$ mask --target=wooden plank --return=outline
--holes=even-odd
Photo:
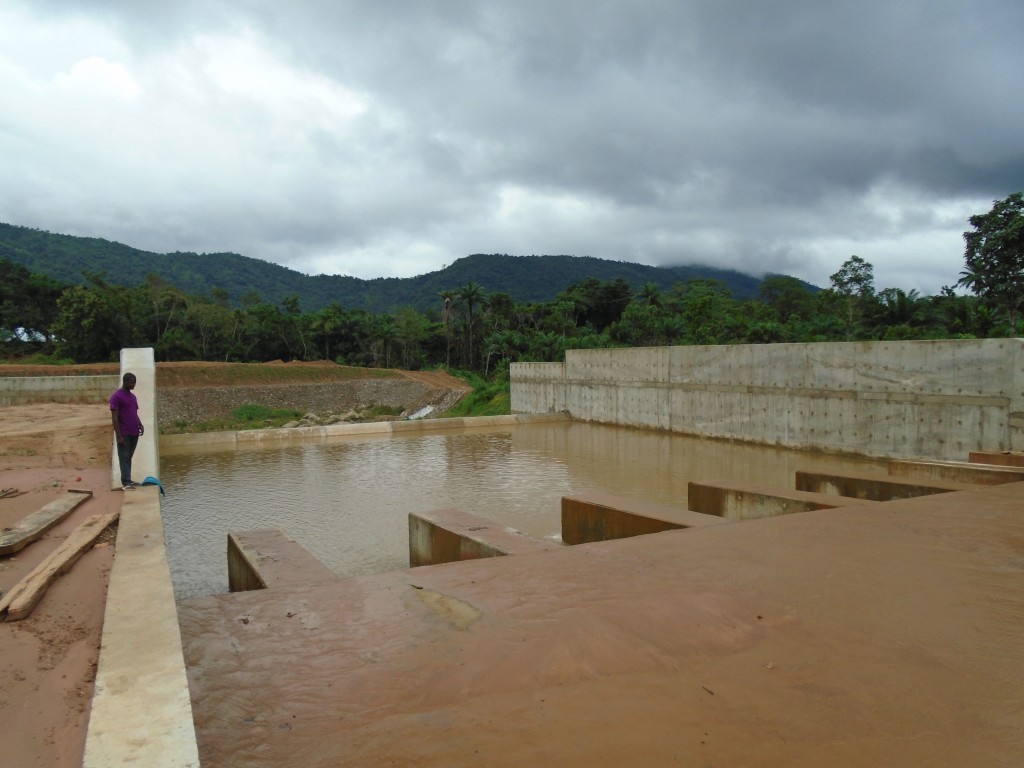
[[[0,532],[0,556],[13,554],[41,537],[49,530],[66,518],[73,510],[92,496],[92,492],[88,490],[69,489],[68,494],[49,503],[24,518],[15,526]]]
[[[117,520],[120,514],[120,509],[106,513],[90,516],[50,555],[0,599],[0,617],[7,621],[17,621],[27,617],[42,598],[49,586],[62,574],[68,571],[86,550],[107,527]]]

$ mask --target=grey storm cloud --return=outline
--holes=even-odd
[[[307,271],[374,276],[421,274],[473,252],[566,253],[657,264],[706,263],[752,272],[783,271],[821,285],[854,252],[874,264],[877,285],[933,292],[958,280],[967,217],[1024,186],[1024,101],[1016,96],[1023,59],[1024,5],[1014,0],[970,3],[900,0],[885,4],[803,2],[459,2],[82,2],[7,3],[0,15],[0,159],[6,179],[0,190],[0,220],[57,231],[106,237],[151,250],[235,251]]]

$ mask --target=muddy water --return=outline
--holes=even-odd
[[[540,537],[559,537],[561,495],[598,490],[685,507],[688,481],[721,479],[770,483],[791,489],[796,468],[866,469],[872,461],[707,440],[656,432],[569,422],[386,438],[357,438],[276,449],[164,456],[161,462],[162,479],[168,492],[163,509],[172,576],[178,598],[227,592],[226,533],[267,527],[282,528],[342,577],[408,567],[407,513],[454,506]]]

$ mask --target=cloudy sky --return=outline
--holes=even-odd
[[[69,234],[97,236],[153,251],[239,252],[311,273],[404,277],[431,272],[469,253],[574,254],[660,265],[703,263],[756,273],[783,272],[822,285],[854,253],[875,265],[876,286],[933,293],[959,279],[967,217],[1024,188],[1024,3],[1019,0],[707,0],[390,0],[383,2],[332,0],[0,0],[0,221]]]

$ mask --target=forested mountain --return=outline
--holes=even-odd
[[[657,268],[585,257],[472,255],[441,270],[409,279],[314,277],[236,254],[152,254],[101,240],[61,236],[0,223],[0,358],[36,355],[59,361],[113,361],[123,347],[153,347],[159,360],[332,360],[349,365],[418,368],[446,365],[489,375],[519,361],[560,361],[569,349],[649,346],[1008,337],[1022,335],[1019,318],[1024,306],[1024,275],[1021,270],[1024,199],[1015,193],[984,215],[971,216],[962,280],[975,295],[961,295],[948,286],[932,297],[874,284],[873,265],[856,254],[843,261],[823,291],[788,276],[768,276],[762,281],[733,272],[695,267]]]
[[[88,284],[87,275],[101,274],[107,283],[129,286],[141,285],[148,274],[156,274],[187,294],[207,296],[215,289],[225,290],[233,304],[254,291],[262,300],[277,304],[286,296],[299,295],[303,311],[315,311],[335,301],[347,309],[364,309],[375,312],[392,312],[404,306],[422,311],[439,308],[439,293],[474,282],[490,293],[506,293],[517,303],[551,300],[562,290],[591,276],[604,282],[622,278],[636,291],[649,282],[664,290],[679,282],[701,277],[724,281],[735,298],[757,297],[761,279],[735,271],[701,266],[658,267],[586,257],[562,256],[518,256],[478,254],[460,258],[441,270],[410,278],[381,278],[369,280],[335,275],[311,276],[271,263],[233,253],[202,254],[178,252],[160,255],[102,239],[55,234],[30,228],[0,223],[0,258],[27,267],[31,272],[72,284]]]

